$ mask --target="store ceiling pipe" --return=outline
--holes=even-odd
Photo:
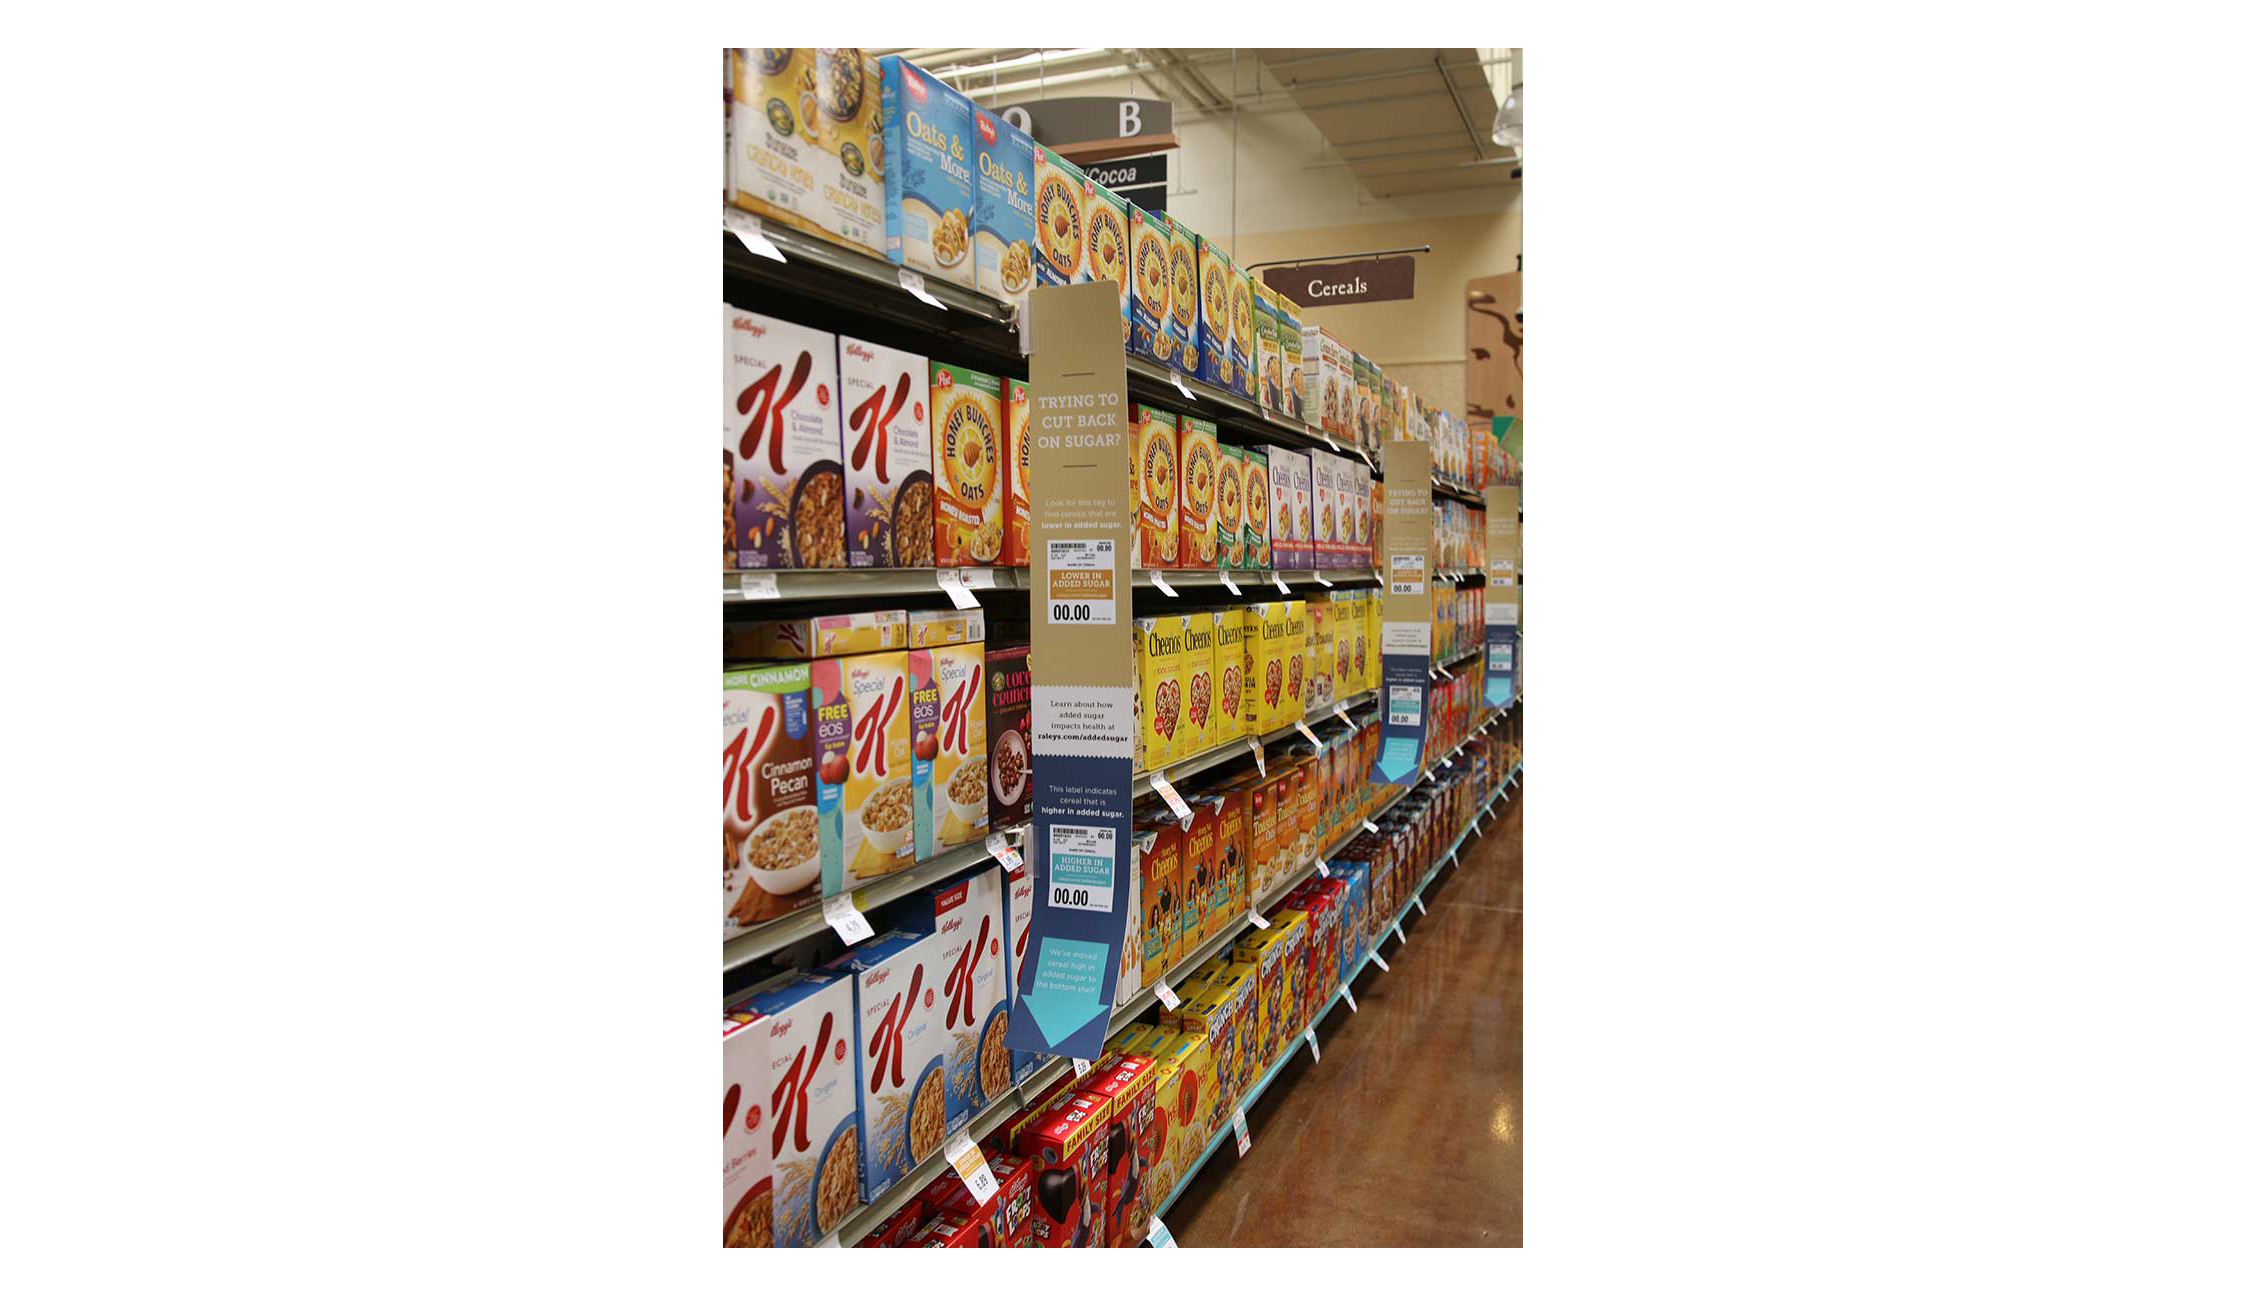
[[[1081,48],[1029,54],[989,63],[976,63],[952,57],[924,64],[930,72],[956,71],[968,75],[979,76],[1022,67],[1046,67],[1077,64],[1096,59],[1112,59],[1118,51],[1105,48]]]
[[[1107,79],[1118,79],[1131,75],[1141,75],[1153,69],[1128,60],[1111,67],[1102,67],[1039,79],[1034,77],[992,86],[986,86],[962,91],[972,98],[980,99],[988,97],[1037,92],[1043,86],[1051,86]]]

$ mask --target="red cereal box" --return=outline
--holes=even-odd
[[[1029,1214],[1033,1247],[1100,1247],[1105,1245],[1105,1181],[1109,1099],[1104,1095],[1077,1091],[1019,1133],[1016,1151],[1032,1164],[1034,1172]]]
[[[1156,1149],[1153,1130],[1157,1072],[1152,1058],[1133,1054],[1119,1056],[1085,1078],[1090,1090],[1107,1098],[1110,1104],[1107,1143],[1106,1227],[1108,1247],[1134,1247],[1147,1236],[1150,1206],[1147,1200],[1147,1178]]]
[[[985,1149],[985,1158],[998,1189],[987,1202],[976,1202],[972,1191],[955,1171],[948,1169],[936,1182],[935,1208],[961,1215],[978,1233],[978,1239],[968,1245],[983,1247],[1018,1247],[1028,1245],[1031,1182],[1035,1171],[1027,1158]]]

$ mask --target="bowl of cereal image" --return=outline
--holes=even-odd
[[[775,896],[788,896],[819,880],[821,865],[817,809],[811,805],[778,812],[761,822],[742,843],[740,850],[741,868],[762,891]]]
[[[958,209],[950,209],[941,214],[931,238],[931,251],[938,266],[947,269],[957,267],[966,259],[969,249],[968,228],[966,214]]]
[[[910,854],[913,846],[912,781],[909,775],[885,781],[870,794],[858,812],[865,841],[876,853],[888,855]]]
[[[941,811],[957,819],[962,828],[972,829],[987,824],[988,781],[988,764],[980,759],[961,763],[938,790]]]

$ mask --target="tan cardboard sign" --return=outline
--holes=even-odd
[[[1383,447],[1385,498],[1386,591],[1382,623],[1381,746],[1374,769],[1378,781],[1394,784],[1416,781],[1425,756],[1432,610],[1431,495],[1431,446],[1429,442],[1392,439]]]

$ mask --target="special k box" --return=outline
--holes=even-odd
[[[928,424],[928,368],[925,356],[841,336],[838,361],[847,452],[843,459],[846,557],[850,568],[932,566],[933,491]]]
[[[936,962],[933,938],[915,932],[891,931],[845,953],[829,968],[852,979],[855,988],[860,1142],[864,1150],[861,1183],[863,1200],[874,1201],[919,1163],[942,1148],[946,1123],[944,1063],[946,1043],[936,999],[946,970]]]
[[[1218,609],[1213,613],[1214,643],[1212,672],[1216,687],[1214,746],[1230,742],[1245,735],[1246,693],[1248,689],[1246,639],[1250,629],[1247,606],[1237,605]]]
[[[1025,857],[1024,867],[1008,875],[1004,894],[1008,939],[1006,966],[1007,978],[1006,986],[1009,1008],[1018,1001],[1022,960],[1026,958],[1027,938],[1032,913],[1035,888],[1032,863]],[[1041,1055],[1029,1051],[1008,1049],[1011,1056],[1012,1080],[1017,1085],[1026,1083],[1041,1061]]]
[[[844,566],[844,496],[834,334],[725,306],[723,312],[726,365],[724,456],[728,568],[823,568]]]
[[[1185,755],[1177,737],[1184,706],[1187,617],[1174,615],[1133,619],[1133,640],[1137,663],[1135,764],[1141,770],[1156,770]]]
[[[824,971],[790,972],[757,987],[737,1008],[764,1018],[765,1067],[760,1096],[764,1104],[771,1157],[773,1246],[808,1248],[834,1229],[860,1203],[860,1153],[856,1074],[852,1059],[856,1044],[854,995],[850,978]]]
[[[1221,455],[1214,422],[1188,415],[1179,419],[1180,503],[1180,529],[1178,566],[1189,568],[1211,568],[1217,565],[1219,536],[1217,526],[1217,488]]]
[[[811,664],[812,697],[820,738],[818,773],[822,803],[839,789],[840,851],[824,859],[826,894],[839,894],[872,879],[910,866],[915,858],[914,793],[911,761],[910,660],[901,650],[819,660]]]
[[[1172,761],[1197,754],[1215,745],[1219,726],[1216,716],[1217,687],[1214,616],[1205,611],[1187,615],[1181,680],[1184,691],[1185,715],[1179,724],[1170,757]]]
[[[813,724],[809,665],[798,663],[755,666],[723,672],[724,830],[724,939],[821,899],[823,868],[832,834],[832,854],[840,863],[839,806],[825,806],[815,775],[821,739]]]
[[[1275,445],[1259,447],[1268,462],[1271,567],[1290,570],[1310,568],[1314,565],[1313,542],[1315,523],[1310,511],[1312,488],[1311,462],[1306,453]]]
[[[1267,454],[1258,448],[1243,451],[1243,487],[1244,491],[1241,560],[1236,565],[1249,569],[1264,570],[1272,567],[1271,553],[1270,512],[1271,497]]]
[[[1029,440],[1028,436],[1029,388],[1025,382],[1009,378],[1003,381],[1004,438],[1003,442],[1005,515],[1003,535],[998,565],[1014,567],[1028,567],[1029,501]]]
[[[987,565],[998,561],[1004,533],[1001,385],[1000,378],[956,365],[931,363],[935,482],[934,562],[940,566]]]
[[[967,642],[913,651],[912,664],[916,702],[922,689],[935,688],[938,709],[935,741],[924,761],[920,751],[914,751],[916,822],[927,825],[931,854],[982,840],[990,828],[983,643]]]
[[[763,658],[802,661],[908,647],[909,616],[902,608],[753,622],[728,622],[725,628],[725,653],[728,660]]]
[[[1133,566],[1144,568],[1173,568],[1179,566],[1180,540],[1178,415],[1134,403],[1131,408],[1133,476],[1137,483],[1137,547]]]
[[[945,885],[917,892],[896,903],[897,920],[908,929],[932,933],[934,959],[944,972],[936,994],[935,1017],[949,1041],[945,1056],[947,1134],[962,1129],[977,1111],[1013,1086],[1012,1059],[1005,1042],[1010,1006],[1005,984],[1007,972],[1004,869],[992,863]]]
[[[726,1248],[764,1248],[773,1244],[773,1207],[767,1100],[766,1036],[756,1013],[727,1012],[723,1019],[724,1116],[723,1235]]]

